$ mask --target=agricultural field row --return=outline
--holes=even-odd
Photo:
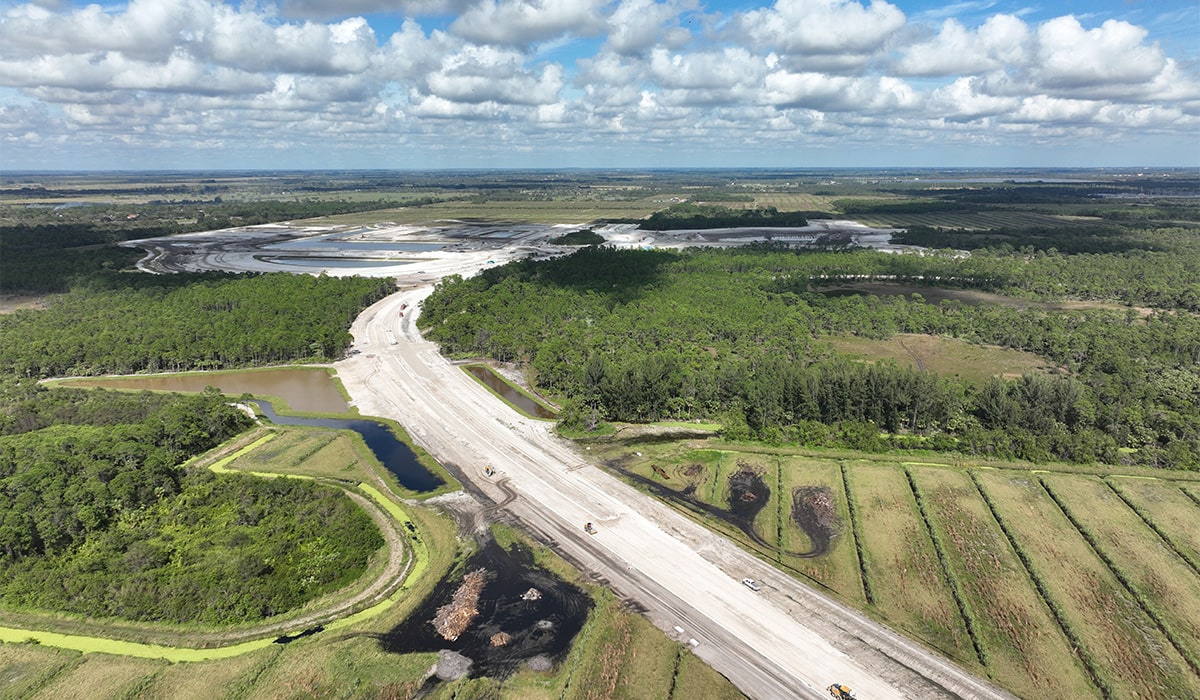
[[[798,193],[755,193],[754,198],[754,207],[774,207],[780,211],[827,211],[832,215],[834,211],[831,198],[813,194]]]
[[[864,225],[883,228],[913,226],[925,226],[935,228],[978,230],[1001,228],[1015,229],[1045,227],[1070,227],[1088,225],[1088,221],[1020,211],[982,211],[982,212],[869,215],[855,218]]]
[[[920,463],[824,458],[667,445],[642,445],[640,457],[618,452],[608,464],[717,529],[733,536],[789,574],[802,578],[893,626],[1023,697],[1200,697],[1200,528],[1200,484],[1165,479]]]

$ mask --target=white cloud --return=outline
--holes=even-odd
[[[1049,21],[1038,27],[1037,77],[1040,83],[1048,87],[1065,89],[1086,88],[1115,84],[1128,84],[1141,83],[1151,80],[1165,68],[1166,59],[1159,47],[1145,45],[1146,30],[1123,21],[1107,20],[1097,29],[1085,30],[1074,16],[1064,16]]]
[[[491,102],[506,104],[540,105],[555,102],[564,83],[562,68],[556,64],[543,65],[538,73],[525,69],[522,54],[510,49],[469,45],[444,60],[441,68],[428,75],[424,81],[431,95],[450,101],[476,104]]]
[[[827,112],[880,111],[915,108],[920,102],[920,98],[914,90],[900,79],[889,77],[857,77],[835,76],[819,73],[793,73],[785,71],[776,71],[766,76],[764,101],[768,104],[784,107],[800,107]]]
[[[664,49],[658,49],[653,52],[650,59],[649,72],[657,84],[669,88],[729,88],[739,85],[757,83],[768,72],[765,60],[751,54],[745,48],[727,48],[722,51],[698,52],[687,54],[670,54]]]
[[[777,0],[771,8],[746,12],[735,24],[741,32],[740,39],[745,45],[764,47],[781,53],[807,55],[838,55],[862,60],[882,50],[887,40],[905,25],[905,15],[895,6],[883,0],[874,0],[866,7],[855,0]]]
[[[696,8],[694,0],[658,2],[654,0],[623,0],[608,18],[607,39],[607,48],[618,53],[627,54],[642,52],[656,46],[675,48],[683,46],[691,37],[691,32],[680,25],[680,13]]]
[[[1012,15],[997,15],[990,18],[975,31],[970,31],[955,19],[945,19],[937,36],[931,41],[902,50],[903,58],[896,64],[900,74],[929,76],[946,75],[967,75],[995,69],[1008,65],[1021,65],[1025,63],[1031,36],[1025,23]]]
[[[473,42],[519,46],[523,46],[539,41],[551,39],[564,35],[588,35],[596,33],[604,25],[599,10],[606,0],[483,0],[466,11],[451,24],[450,31]]]
[[[1007,113],[1017,108],[1020,104],[1020,100],[1014,97],[996,96],[985,94],[978,91],[978,79],[964,77],[956,80],[951,84],[934,90],[929,101],[929,109],[932,114],[951,120],[970,120]]]
[[[368,143],[421,144],[444,153],[491,139],[505,149],[567,149],[583,158],[590,147],[697,156],[746,147],[771,156],[794,148],[906,144],[915,148],[950,142],[975,145],[1070,141],[1073,131],[1109,140],[1151,132],[1195,143],[1200,113],[1200,76],[1190,56],[1171,56],[1146,29],[1114,18],[1066,16],[1031,25],[1014,14],[983,15],[991,0],[971,1],[909,18],[885,0],[777,0],[771,5],[711,12],[698,0],[249,0],[131,0],[126,5],[8,4],[0,11],[0,142],[116,155],[137,148],[254,148],[321,152],[322,144],[372,153]],[[390,13],[386,25],[356,13]]]

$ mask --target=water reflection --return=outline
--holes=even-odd
[[[272,422],[277,424],[349,430],[359,433],[380,462],[390,471],[405,488],[419,492],[432,491],[445,483],[442,479],[431,473],[418,461],[416,455],[407,445],[400,441],[385,423],[362,419],[311,418],[276,414],[269,402],[256,400],[261,412]]]
[[[508,403],[514,406],[524,414],[543,419],[553,419],[557,414],[516,390],[501,378],[496,375],[489,367],[482,365],[467,365],[465,369]]]

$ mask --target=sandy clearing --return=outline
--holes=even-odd
[[[562,554],[642,608],[656,625],[682,642],[693,644],[695,653],[734,682],[744,692],[755,698],[827,698],[824,688],[834,682],[849,684],[861,698],[1007,698],[1011,696],[969,675],[952,664],[791,579],[723,539],[586,462],[585,456],[552,434],[548,424],[521,417],[439,355],[435,346],[419,336],[412,311],[399,315],[401,303],[414,310],[431,289],[424,287],[396,294],[367,309],[351,327],[358,353],[335,367],[360,412],[400,420],[422,447],[496,502],[507,499],[499,480],[518,495],[505,508]],[[763,590],[756,594],[739,583],[744,575],[763,582]],[[597,523],[598,535],[586,535],[581,527],[586,520]],[[482,470],[490,463],[499,473],[489,479]]]

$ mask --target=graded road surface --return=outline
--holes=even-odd
[[[414,325],[417,308],[431,287],[397,293],[367,309],[351,326],[357,352],[336,365],[340,377],[360,412],[399,420],[428,452],[498,504],[565,556],[644,611],[650,620],[726,677],[752,699],[829,698],[825,688],[835,682],[849,685],[860,700],[895,698],[1013,698],[933,653],[797,582],[708,530],[587,462],[584,454],[552,433],[551,424],[519,415],[439,354],[436,345],[423,339]],[[755,592],[741,584],[743,576],[761,581],[763,590]],[[597,526],[597,534],[585,534],[583,527],[588,520]],[[489,463],[498,472],[490,478],[483,472]]]

